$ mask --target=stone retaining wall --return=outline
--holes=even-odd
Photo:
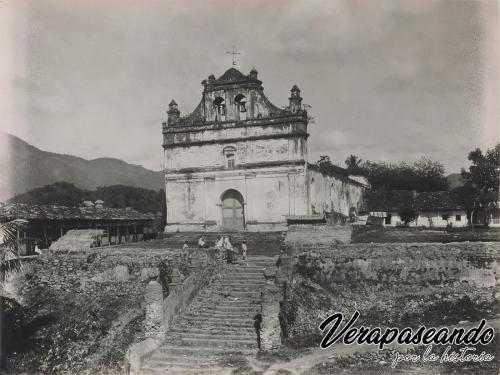
[[[311,249],[328,248],[337,244],[347,244],[351,242],[352,226],[350,225],[334,225],[334,226],[323,224],[296,224],[290,225],[289,229],[284,240],[284,247],[289,253]]]
[[[466,320],[493,319],[500,305],[500,244],[475,242],[447,243],[427,243],[343,244],[320,246],[308,242],[306,237],[297,248],[287,246],[292,270],[286,273],[286,267],[279,272],[287,281],[285,299],[281,309],[285,336],[288,345],[301,347],[305,345],[318,345],[322,334],[318,327],[322,320],[336,312],[341,312],[346,316],[351,316],[355,310],[360,312],[359,324],[370,326],[389,326],[406,327],[423,323],[436,326],[454,324]]]
[[[166,250],[162,251],[141,251],[137,249],[129,250],[125,248],[102,248],[66,254],[47,255],[31,258],[26,261],[30,270],[27,277],[31,285],[44,286],[54,291],[63,290],[78,294],[87,294],[99,296],[108,295],[122,296],[127,295],[140,295],[144,294],[145,280],[141,279],[141,273],[143,269],[157,268],[161,260],[174,254]]]
[[[295,267],[297,271],[326,287],[333,288],[340,284],[362,282],[366,281],[425,285],[432,284],[469,283],[481,287],[489,287],[498,286],[500,279],[500,243],[457,243],[441,244],[437,243],[399,244],[395,243],[387,244],[353,244],[332,246],[326,249],[317,249],[311,245],[309,250],[298,252],[295,256]]]

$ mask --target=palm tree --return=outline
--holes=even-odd
[[[352,154],[348,156],[349,157],[345,160],[345,164],[348,170],[358,170],[360,169],[360,165],[362,161],[363,160],[353,154]]]
[[[4,281],[9,271],[16,269],[19,265],[19,246],[17,233],[27,224],[27,221],[20,219],[16,219],[4,223],[0,223],[0,282]]]

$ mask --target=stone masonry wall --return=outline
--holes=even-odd
[[[328,249],[310,250],[300,253],[296,256],[296,268],[301,274],[306,275],[325,287],[331,288],[338,284],[360,281],[383,282],[426,285],[430,284],[467,283],[485,287],[497,286],[500,280],[500,244],[496,243],[451,243],[447,244],[431,243],[405,244],[363,244],[333,245]]]
[[[165,250],[152,250],[142,251],[137,249],[115,248],[104,249],[54,255],[45,255],[29,260],[31,271],[29,275],[29,280],[31,285],[45,286],[53,291],[62,290],[78,294],[111,295],[121,296],[126,295],[140,295],[144,294],[145,281],[143,276],[141,279],[141,270],[146,269],[157,268],[161,260],[170,253]]]
[[[368,243],[317,245],[313,243],[307,244],[307,233],[296,249],[290,241],[286,248],[292,260],[293,276],[288,277],[286,297],[281,311],[286,341],[289,345],[318,345],[323,333],[317,328],[325,318],[336,312],[341,312],[346,316],[351,316],[355,310],[360,312],[359,324],[374,326],[406,327],[422,324],[437,326],[449,324],[456,324],[460,321],[474,321],[495,318],[500,304],[500,244],[475,242],[447,243],[394,243],[372,244]]]

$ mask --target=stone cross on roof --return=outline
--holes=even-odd
[[[240,53],[236,51],[234,44],[231,51],[227,51],[226,54],[231,54],[232,56],[232,65],[235,66],[236,64],[235,56],[240,54]]]

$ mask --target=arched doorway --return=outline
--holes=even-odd
[[[244,203],[243,196],[237,190],[230,189],[225,192],[222,196],[222,227],[226,229],[239,230],[244,230]]]

